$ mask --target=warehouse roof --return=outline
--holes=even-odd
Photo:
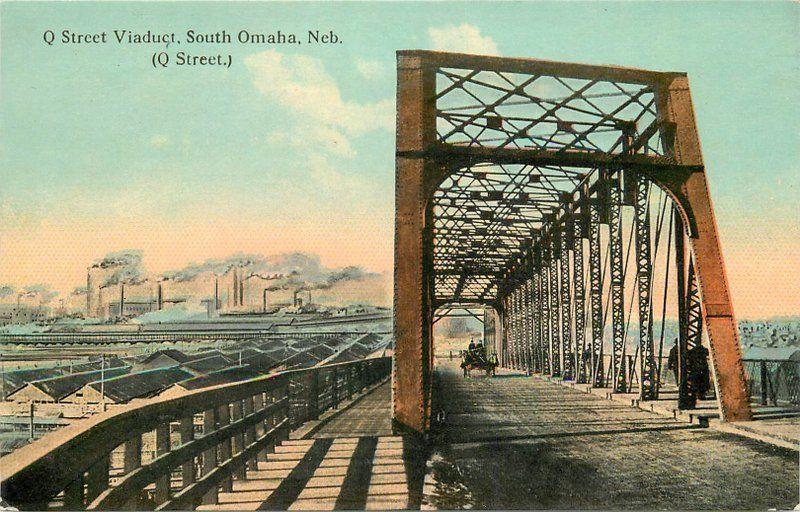
[[[105,396],[119,403],[123,403],[135,398],[144,398],[155,395],[172,384],[193,377],[190,372],[177,366],[159,368],[133,373],[105,380],[104,387]],[[95,381],[87,384],[97,391],[101,391],[101,381]]]
[[[223,369],[228,367],[232,364],[229,359],[221,355],[212,355],[212,356],[189,361],[183,364],[182,367],[191,371],[197,374],[204,374]]]
[[[12,393],[26,385],[29,382],[46,378],[58,376],[64,373],[63,368],[57,368],[52,367],[48,368],[44,368],[21,370],[3,372],[2,377],[2,385],[3,399]]]
[[[32,381],[27,384],[35,387],[56,401],[60,400],[79,389],[88,383],[104,377],[106,380],[130,372],[130,366],[122,366],[124,367],[108,368],[104,370],[97,370],[61,375]],[[14,393],[8,395],[10,399],[12,395],[24,391],[25,385]]]
[[[248,380],[265,374],[248,365],[241,366],[235,366],[212,372],[205,375],[193,377],[176,383],[176,385],[188,390],[192,390],[207,387],[223,384]]]
[[[264,372],[268,372],[280,364],[281,360],[273,355],[264,353],[259,353],[250,357],[244,358],[241,361],[242,365],[248,365],[257,370]]]
[[[192,359],[187,355],[180,351],[173,349],[164,349],[153,352],[140,362],[140,364],[146,364],[151,362],[161,356],[165,356],[179,363],[184,363]]]

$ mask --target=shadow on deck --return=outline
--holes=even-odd
[[[727,433],[711,430],[573,389],[541,378],[463,378],[455,364],[444,360],[438,367],[435,395],[443,422],[438,426],[425,489],[424,507],[454,509],[465,508],[488,509],[716,509],[793,508],[796,504],[798,471],[795,452]]]

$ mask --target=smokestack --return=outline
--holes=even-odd
[[[124,307],[125,293],[124,282],[120,282],[120,289],[119,310],[119,316],[120,318],[124,317]]]
[[[243,274],[239,276],[240,281],[239,282],[239,300],[240,306],[244,306],[245,305],[244,298],[244,285],[245,281],[244,276]]]
[[[98,293],[98,298],[97,311],[96,316],[100,318],[105,319],[105,317],[103,307],[103,293],[104,287],[100,285]]]
[[[219,276],[215,275],[214,290],[214,305],[215,311],[220,309],[221,305],[220,303],[219,292]]]
[[[91,272],[91,267],[89,267],[87,271],[87,283],[86,306],[86,316],[90,317],[94,315],[93,301],[94,297],[93,282]]]
[[[267,288],[264,288],[263,293],[263,301],[262,312],[265,313],[267,312]]]
[[[235,267],[233,270],[233,307],[239,306],[238,305],[238,277],[237,270]]]
[[[163,293],[162,282],[158,280],[157,293],[157,308],[159,311],[162,310],[163,306]]]

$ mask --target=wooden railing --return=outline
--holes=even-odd
[[[391,358],[383,357],[278,373],[247,381],[198,390],[176,398],[153,399],[117,412],[103,414],[65,428],[0,460],[3,480],[0,493],[7,502],[24,510],[53,508],[103,510],[136,509],[183,510],[217,502],[219,491],[231,490],[232,479],[244,479],[247,469],[253,468],[299,424],[318,418],[320,414],[387,377],[391,372]]]

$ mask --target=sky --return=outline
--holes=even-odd
[[[688,72],[707,171],[737,313],[743,317],[800,314],[800,271],[798,102],[799,10],[797,3],[606,3],[602,2],[404,3],[53,3],[0,3],[0,284],[46,283],[64,292],[83,283],[86,267],[109,251],[140,248],[147,269],[157,272],[236,252],[271,254],[295,250],[318,254],[326,266],[359,265],[370,271],[391,271],[393,262],[395,50],[412,48],[437,49]],[[46,45],[44,31],[87,33],[118,30],[207,33],[297,33],[303,41],[308,30],[335,31],[342,43],[326,45],[175,45],[167,50],[232,55],[231,67],[152,67],[151,55],[164,45]]]

